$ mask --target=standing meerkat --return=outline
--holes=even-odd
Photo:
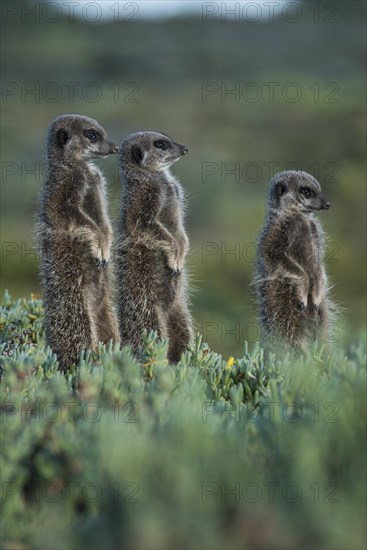
[[[257,251],[255,284],[260,313],[261,334],[263,343],[270,351],[279,345],[306,354],[311,343],[324,335],[330,318],[330,303],[327,296],[328,288],[323,259],[324,253],[324,241],[322,229],[312,212],[329,208],[330,204],[322,193],[320,184],[313,176],[301,171],[287,171],[276,174],[270,182],[270,186],[267,217],[258,242]]]
[[[108,139],[105,130],[93,119],[81,115],[67,114],[57,117],[50,126],[47,139],[46,174],[40,198],[37,228],[41,259],[41,272],[44,290],[45,330],[47,342],[58,357],[60,369],[65,371],[70,365],[77,362],[81,351],[87,349],[96,350],[99,341],[107,343],[111,340],[119,341],[117,321],[110,299],[110,271],[109,262],[112,232],[107,212],[104,176],[91,159],[105,157],[118,151],[117,147]]]
[[[170,174],[169,167],[188,152],[188,148],[178,144],[165,135],[155,132],[139,132],[126,137],[120,148],[120,164],[123,186],[119,220],[116,238],[116,278],[118,286],[118,312],[121,340],[122,344],[131,344],[134,351],[138,352],[144,329],[157,331],[159,338],[169,338],[168,360],[177,363],[192,338],[192,322],[187,303],[187,282],[184,267],[184,262],[188,247],[188,241],[183,224],[183,192],[179,182]]]

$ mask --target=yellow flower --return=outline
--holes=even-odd
[[[230,357],[227,362],[226,369],[231,369],[233,365],[235,362],[234,357]]]

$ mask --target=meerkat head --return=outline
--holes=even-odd
[[[175,142],[169,137],[161,133],[150,131],[145,132],[140,132],[132,134],[125,139],[120,148],[120,151],[123,162],[132,162],[138,167],[154,172],[164,170],[180,159],[184,155],[188,154],[188,148]]]
[[[95,158],[104,157],[118,152],[117,146],[107,138],[107,134],[103,127],[95,120],[86,116],[71,114],[66,114],[56,118],[50,126],[48,144],[50,153],[56,153],[66,159],[71,160],[87,161]]]
[[[307,213],[317,210],[329,209],[330,204],[322,192],[320,184],[314,177],[307,173],[302,171],[285,171],[274,175],[270,183],[269,202],[270,208],[276,210],[285,209]]]

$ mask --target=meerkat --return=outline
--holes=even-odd
[[[330,204],[323,194],[319,182],[312,176],[302,171],[288,171],[275,174],[270,183],[267,217],[258,241],[257,249],[255,285],[259,307],[262,344],[271,351],[278,348],[291,350],[306,355],[312,342],[324,336],[330,319],[331,305],[328,296],[328,285],[323,261],[324,241],[323,232],[319,223],[314,216],[315,211],[329,209]]]
[[[188,148],[175,142],[170,138],[160,133],[149,131],[129,135],[120,146],[120,166],[123,186],[121,204],[116,239],[116,278],[118,290],[118,315],[120,330],[121,343],[131,345],[135,353],[138,353],[144,329],[156,331],[160,339],[169,339],[168,360],[172,363],[178,362],[192,338],[192,320],[188,309],[187,280],[184,263],[188,248],[188,240],[183,224],[184,200],[182,187],[169,170],[170,166],[188,153]]]
[[[97,350],[99,340],[107,344],[110,340],[119,341],[117,318],[110,301],[110,269],[109,264],[112,230],[108,216],[104,177],[100,170],[91,160],[119,152],[116,146],[109,140],[103,127],[90,117],[66,113],[56,118],[50,125],[47,139],[46,170],[44,183],[40,195],[37,229],[41,264],[41,274],[44,291],[45,329],[46,341],[58,358],[59,368],[65,372],[72,364],[77,363],[82,350]]]

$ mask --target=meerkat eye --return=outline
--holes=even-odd
[[[305,187],[302,187],[300,190],[301,193],[307,198],[313,195],[313,191],[309,188]]]
[[[168,142],[164,140],[156,140],[154,143],[154,145],[157,149],[166,150],[169,146]]]
[[[97,132],[90,130],[88,130],[84,132],[84,135],[93,143],[97,142],[99,139],[100,141],[102,140],[101,135]]]

